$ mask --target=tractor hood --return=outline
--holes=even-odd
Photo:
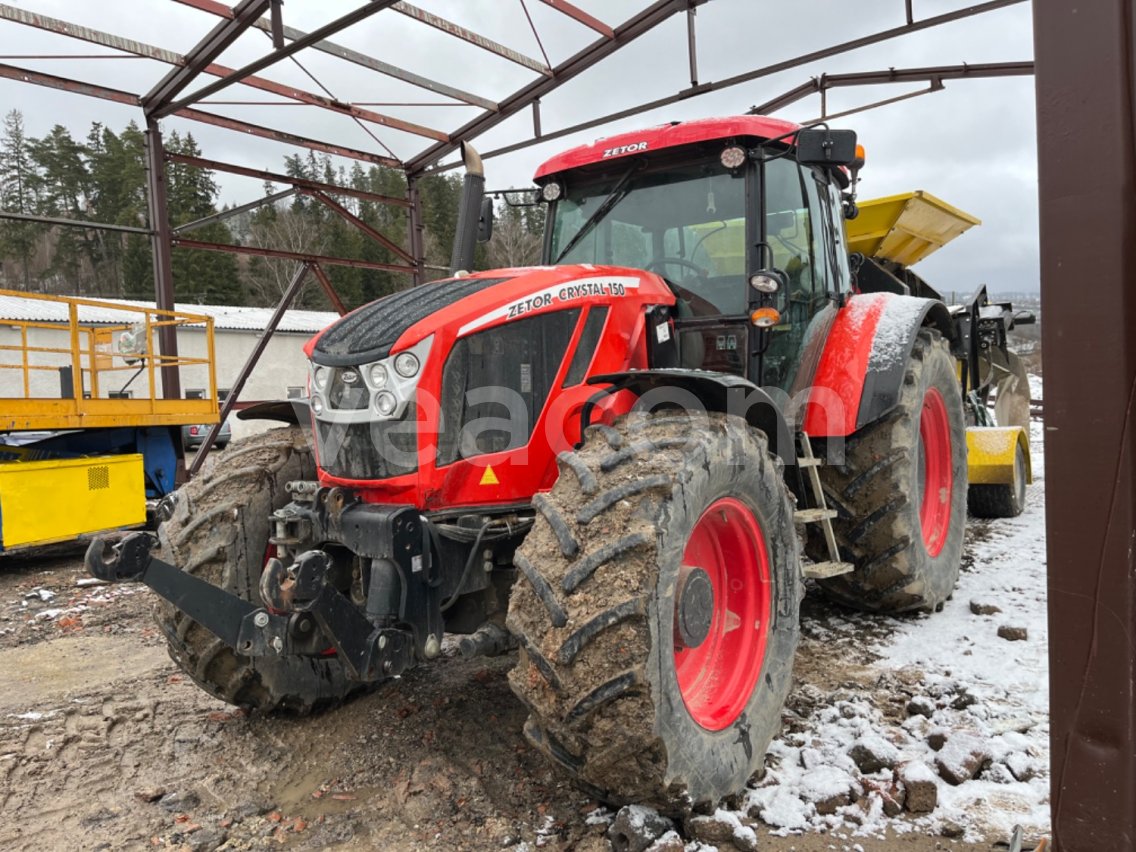
[[[637,297],[651,304],[674,304],[674,296],[658,276],[635,269],[584,264],[549,267],[527,267],[486,271],[463,277],[436,281],[395,293],[360,307],[329,326],[306,345],[305,352],[315,365],[340,367],[372,363],[409,348],[444,328],[451,339],[531,314],[583,306],[587,303]]]
[[[656,274],[628,268],[583,264],[495,270],[431,283],[396,293],[364,306],[335,322],[304,347],[311,361],[309,386],[321,483],[352,487],[367,501],[427,506],[527,502],[536,491],[550,487],[556,476],[555,454],[577,442],[581,410],[595,392],[586,377],[647,366],[648,339],[672,340],[666,321],[646,333],[650,306],[673,305],[676,297]],[[522,449],[541,463],[526,462]]]

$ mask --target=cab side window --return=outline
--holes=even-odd
[[[816,266],[812,246],[812,219],[809,203],[803,192],[800,167],[791,159],[783,157],[766,162],[764,171],[765,193],[765,227],[766,241],[772,251],[774,267],[785,272],[788,277],[790,297],[811,296],[815,285]]]
[[[846,292],[851,290],[851,273],[849,265],[845,224],[843,199],[840,191],[833,183],[829,182],[828,187],[830,218],[833,230],[832,237],[832,243],[835,256],[836,271],[838,275],[837,289]]]
[[[831,220],[827,202],[827,190],[818,183],[817,176],[810,167],[802,169],[802,176],[807,196],[810,214],[809,219],[811,227],[810,240],[814,264],[816,269],[816,294],[823,294],[837,289],[833,280]]]

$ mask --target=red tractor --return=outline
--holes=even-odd
[[[524,732],[535,746],[606,802],[646,802],[672,811],[739,791],[762,763],[789,689],[805,578],[813,578],[838,601],[877,613],[937,609],[951,595],[958,575],[966,515],[967,471],[963,394],[953,356],[965,357],[969,328],[940,301],[859,287],[842,222],[855,214],[854,185],[862,158],[853,133],[745,116],[665,125],[576,148],[547,161],[535,176],[547,214],[543,266],[465,273],[381,298],[338,320],[310,342],[310,408],[292,425],[232,445],[214,469],[183,488],[157,539],[142,533],[91,546],[87,565],[106,580],[142,580],[165,599],[159,618],[174,660],[201,686],[224,701],[260,710],[310,711],[439,656],[444,633],[461,634],[464,654],[497,654],[520,645],[510,684],[531,713]],[[463,204],[456,268],[470,264],[480,190],[475,168]]]

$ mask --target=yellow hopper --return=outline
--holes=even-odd
[[[912,192],[859,203],[859,217],[845,222],[850,251],[859,252],[868,257],[891,261],[906,266],[914,265],[981,222],[978,218],[950,205],[927,192],[919,190]]]

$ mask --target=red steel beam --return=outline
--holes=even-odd
[[[20,221],[85,229],[100,230],[148,235],[152,233],[151,229],[108,223],[104,223],[61,217],[42,216],[11,211],[0,210],[0,219]]]
[[[529,138],[481,154],[483,160],[517,151],[521,149],[638,115],[642,113],[773,75],[780,72],[920,31],[929,29],[1017,4],[1027,0],[989,0],[985,2],[879,32],[769,65],[721,80],[702,83],[661,98],[546,133],[539,138]],[[456,149],[445,150],[440,146],[436,146],[407,162],[407,168],[411,170],[424,170],[426,166]],[[472,123],[450,135],[457,141],[469,139],[482,131]],[[430,171],[438,172],[460,167],[460,162],[439,167]]]
[[[446,33],[536,72],[547,75],[551,75],[551,70],[547,65],[448,20],[432,14],[401,0],[391,6],[394,10]]]
[[[152,45],[120,38],[112,34],[41,15],[37,15],[0,3],[0,19],[57,33],[102,46],[123,51],[138,57],[151,59],[184,68],[187,62],[184,56]],[[438,141],[446,141],[449,134],[419,124],[340,102],[328,97],[256,76],[248,76],[241,80],[242,84],[298,102]],[[202,67],[202,72],[222,79],[235,73],[234,69],[214,62]]]
[[[199,471],[215,442],[229,415],[235,406],[251,373],[261,358],[280,322],[302,288],[308,273],[312,268],[312,263],[300,263],[294,272],[288,286],[281,297],[262,333],[257,337],[253,347],[233,382],[227,395],[220,408],[218,422],[212,426],[197,452],[188,470],[188,476],[193,477]]]
[[[413,274],[416,268],[408,266],[290,251],[286,250],[192,240],[175,237],[172,242],[175,247],[238,254],[293,260],[306,263],[344,266],[352,268],[381,270]]]
[[[394,66],[325,39],[310,45],[313,50],[320,51],[376,72],[444,96],[489,110],[496,110],[496,102],[422,76],[401,68]],[[216,0],[173,0],[178,3],[220,17],[232,17],[232,8]],[[308,33],[285,25],[283,31],[286,38],[296,40],[306,37]],[[271,32],[271,22],[262,18],[253,25],[266,32]]]
[[[176,310],[172,265],[171,226],[169,219],[168,181],[162,136],[157,120],[147,118],[144,131],[147,187],[146,197],[150,225],[153,230],[150,241],[151,247],[155,303],[157,308],[168,311]],[[172,324],[162,324],[158,331],[159,351],[163,357],[160,367],[163,395],[167,399],[177,399],[181,397],[180,371],[175,362],[178,354],[178,341],[176,329]]]
[[[321,267],[317,263],[312,263],[310,268],[324,292],[336,311],[342,316],[348,313],[348,309],[342,301],[329,278]]]
[[[339,204],[331,197],[317,190],[308,189],[303,192],[321,203],[373,240],[386,248],[408,264],[414,264],[415,259],[407,252],[383,234]]]
[[[174,114],[180,117],[318,151],[394,168],[402,168],[397,160],[346,147],[311,139],[286,132],[193,109],[181,109]],[[141,100],[138,95],[4,64],[0,64],[0,76],[5,78],[117,102],[132,106],[141,106]]]
[[[173,113],[175,116],[301,147],[320,152],[393,168],[401,168],[401,163],[396,159],[367,152],[345,146],[315,140],[280,130],[253,124],[242,120],[234,119],[191,108],[180,108]]]
[[[440,141],[447,141],[449,137],[448,133],[408,121],[338,101],[288,85],[275,82],[251,74],[239,81],[244,85],[309,105],[416,135]],[[218,64],[212,64],[205,69],[205,73],[224,78],[237,73],[235,70]]]
[[[223,78],[203,86],[177,101],[166,103],[153,111],[158,118],[171,114],[232,85],[290,56],[319,41],[392,6],[396,0],[370,0],[366,4],[342,16],[284,47],[273,51]]]
[[[1034,74],[1034,63],[1030,61],[946,66],[906,69],[890,69],[883,71],[825,75],[817,77],[775,98],[769,100],[748,110],[750,114],[767,115],[778,111],[812,94],[836,88],[897,83],[935,81],[952,79],[985,78],[1013,76],[1026,76]]]
[[[93,84],[61,77],[5,64],[0,64],[0,77],[41,86],[116,102],[135,107],[140,106],[140,99],[138,95]]]
[[[614,37],[615,32],[613,28],[579,8],[564,0],[539,0],[544,4],[572,18],[609,39]]]
[[[178,154],[167,153],[167,160],[201,168],[254,178],[259,180],[290,185],[298,189],[315,189],[329,194],[353,197],[385,205],[407,208],[412,207],[409,200],[351,188],[300,178],[263,170],[231,164],[209,159]]]
[[[177,53],[140,42],[32,12],[6,4],[0,3],[0,19],[73,38],[128,53],[137,56],[152,59],[170,64],[180,64],[185,60]]]
[[[175,111],[167,108],[171,101],[191,83],[195,80],[200,73],[229,47],[270,6],[270,0],[242,0],[233,8],[233,18],[220,22],[186,54],[184,64],[172,70],[141,99],[146,115],[160,118]]]
[[[497,113],[486,113],[477,117],[452,134],[450,142],[436,144],[406,163],[406,171],[411,174],[421,173],[428,166],[456,150],[462,141],[470,140],[491,129],[613,53],[619,49],[678,13],[700,4],[706,0],[657,0],[652,5],[616,28],[614,38],[600,38],[555,67],[550,76],[543,77],[517,91],[500,103]]]

